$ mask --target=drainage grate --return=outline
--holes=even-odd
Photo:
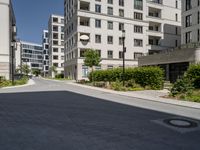
[[[153,120],[152,122],[153,122],[160,125],[168,128],[181,133],[185,133],[195,131],[199,131],[200,129],[200,122],[198,121],[196,121],[191,119],[179,117],[175,117],[171,118],[157,120]]]
[[[165,119],[164,122],[165,123],[172,126],[182,128],[194,128],[198,126],[199,125],[195,122],[190,120],[179,118],[175,118],[171,119]]]

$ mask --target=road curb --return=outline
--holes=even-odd
[[[19,88],[28,86],[33,85],[35,84],[34,80],[30,79],[29,79],[27,84],[15,86],[12,86],[0,88],[1,89],[6,89]]]
[[[125,96],[133,98],[144,99],[142,100],[147,100],[155,102],[163,103],[168,104],[175,105],[183,107],[186,107],[196,109],[200,109],[200,103],[185,101],[178,100],[165,98],[157,97],[153,97],[142,95],[137,93],[123,92],[115,91],[107,89],[103,89],[101,88],[95,87],[84,85],[83,85],[76,83],[67,83],[70,84],[81,87],[90,89],[95,90],[96,90],[109,93],[113,94],[122,95],[120,96]]]

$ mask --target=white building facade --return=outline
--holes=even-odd
[[[199,43],[200,41],[200,0],[185,0],[183,1],[182,2],[182,44],[195,43]]]
[[[21,63],[19,64],[24,65],[29,65],[29,66],[31,70],[35,69],[39,69],[42,73],[43,67],[43,49],[42,45],[34,43],[22,41],[20,43],[21,59]]]
[[[2,76],[6,78],[6,79],[10,79],[14,76],[15,68],[15,61],[16,37],[16,22],[14,13],[11,0],[0,0],[0,76]]]
[[[53,66],[55,66],[58,74],[63,73],[64,75],[64,18],[63,16],[55,15],[51,15],[49,19],[48,31],[49,35],[49,74],[51,77],[55,77],[54,71],[53,73],[50,68]]]
[[[126,31],[125,43],[126,51],[125,56],[126,62],[125,60],[126,67],[134,67],[138,66],[138,57],[148,53],[151,54],[156,53],[162,50],[172,48],[180,45],[181,41],[180,33],[181,19],[181,0],[155,0],[151,1],[145,0],[134,0],[130,1],[126,0],[108,0],[104,1],[100,0],[65,0],[65,51],[65,76],[76,80],[87,79],[89,68],[84,65],[84,52],[88,49],[93,49],[97,50],[102,59],[101,66],[97,66],[96,69],[110,69],[122,66],[122,30]],[[82,35],[89,37],[88,41],[81,39]]]
[[[48,30],[43,30],[42,40],[43,52],[43,75],[44,77],[48,76],[49,70],[49,45],[48,34]]]

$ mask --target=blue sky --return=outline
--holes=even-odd
[[[47,29],[48,27],[48,21],[50,14],[56,14],[63,15],[64,5],[63,7],[64,0],[13,0],[13,5],[17,22],[18,34],[18,38],[25,41],[38,43],[40,44],[42,40],[42,33],[43,29]]]

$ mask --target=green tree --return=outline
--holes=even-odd
[[[36,77],[37,76],[41,74],[41,70],[37,69],[32,69],[32,75],[33,73]]]
[[[21,68],[22,73],[26,74],[27,75],[31,72],[30,67],[31,66],[24,64],[26,65],[22,65]]]
[[[88,49],[84,54],[85,60],[84,61],[84,65],[85,65],[91,68],[92,69],[91,74],[93,74],[93,67],[95,66],[99,66],[101,61],[99,54],[97,53],[98,52],[92,49]],[[93,81],[93,77],[91,77],[92,82]]]

